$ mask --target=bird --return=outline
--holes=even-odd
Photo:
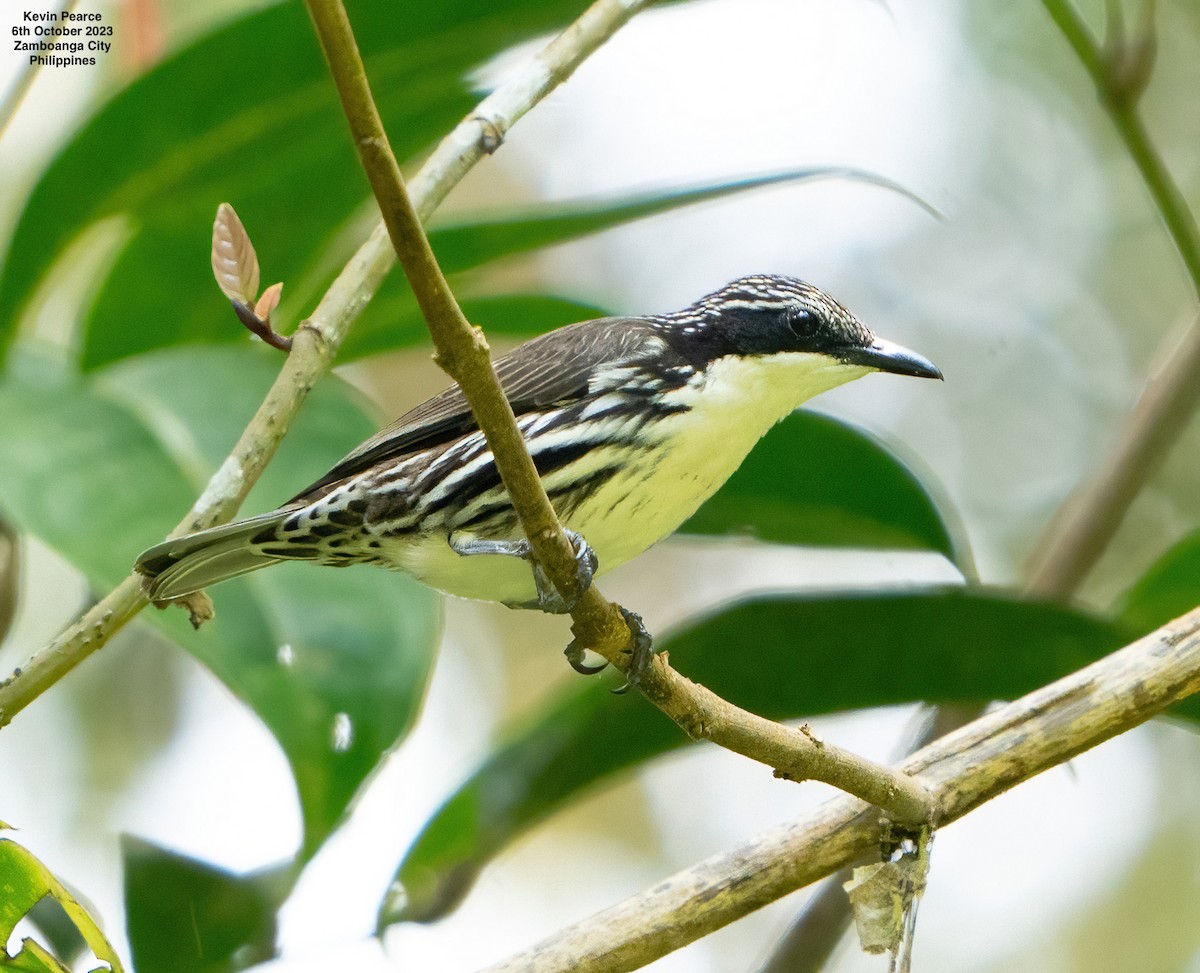
[[[604,318],[563,326],[528,341],[495,362],[495,369],[553,507],[576,551],[581,589],[674,532],[732,475],[762,436],[807,399],[874,371],[941,380],[939,368],[918,353],[877,337],[844,306],[812,284],[784,275],[756,274],[739,278],[676,312]],[[148,598],[159,605],[282,561],[307,561],[323,565],[373,564],[404,572],[449,595],[558,612],[570,610],[534,559],[500,479],[493,456],[457,385],[423,402],[355,449],[317,480],[273,511],[167,540],[142,553],[135,562]]]

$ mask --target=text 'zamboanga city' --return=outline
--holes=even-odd
[[[89,66],[97,64],[97,56],[109,53],[112,49],[113,27],[104,23],[104,15],[98,12],[54,11],[37,11],[25,10],[20,21],[12,26],[15,51],[28,54],[29,64],[45,67]]]

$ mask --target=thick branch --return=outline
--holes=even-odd
[[[904,761],[899,768],[920,780],[937,798],[939,823],[951,822],[1012,787],[1147,720],[1200,689],[1200,609],[1196,610],[1104,659],[989,714],[938,741]],[[797,822],[775,828],[730,852],[717,855],[670,878],[650,889],[567,929],[503,963],[486,968],[486,973],[555,973],[586,968],[590,973],[618,973],[638,968],[725,925],[878,850],[881,832],[878,812],[848,798],[834,798]]]
[[[347,331],[396,260],[385,228],[380,223],[343,269],[312,315],[297,331],[295,346],[258,412],[189,513],[171,533],[176,534],[229,519],[260,476],[314,383],[327,371]],[[499,138],[616,31],[637,8],[627,2],[601,0],[537,55],[523,71],[488,97],[446,137],[414,179],[413,201],[421,218],[427,218],[476,161],[484,155],[480,134],[484,120],[492,138]],[[0,685],[0,728],[107,640],[148,604],[141,591],[140,577],[128,578]]]

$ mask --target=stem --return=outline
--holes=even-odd
[[[488,443],[504,485],[535,555],[568,603],[574,602],[572,628],[580,644],[597,652],[624,671],[630,666],[632,633],[619,607],[604,598],[595,584],[579,593],[574,552],[544,491],[509,404],[492,367],[484,334],[466,321],[439,268],[386,137],[346,13],[340,0],[305,0],[335,82],[360,160],[371,184],[397,254],[435,342],[437,363],[459,384]],[[638,682],[643,694],[693,737],[702,737],[775,768],[777,775],[797,780],[812,778],[826,781],[883,808],[898,822],[917,825],[930,820],[932,809],[927,794],[910,779],[846,751],[816,741],[806,734],[743,711],[677,674],[659,655]],[[620,8],[627,12],[641,5],[640,0],[627,0]]]
[[[439,268],[386,137],[345,10],[339,0],[306,0],[308,9],[338,91],[359,157],[378,202],[395,251],[434,340],[437,363],[460,385],[493,453],[500,476],[536,556],[569,602],[576,595],[574,552],[545,493],[516,424],[515,416],[495,375],[483,334],[466,320]],[[601,641],[607,632],[625,628],[615,607],[603,602],[604,619],[593,637]],[[619,639],[622,647],[628,640],[628,631]]]
[[[1153,475],[1191,419],[1200,396],[1200,318],[1195,319],[1181,339],[1172,334],[1159,356],[1165,362],[1149,379],[1099,469],[1065,501],[1045,531],[1032,560],[1026,591],[1035,596],[1064,601],[1073,596],[1115,536],[1135,498]]]
[[[1133,48],[1125,37],[1118,35],[1109,51],[1105,50],[1092,34],[1070,0],[1043,0],[1043,5],[1061,31],[1094,82],[1099,98],[1137,168],[1185,266],[1196,294],[1200,298],[1200,230],[1186,200],[1151,140],[1137,109],[1137,102],[1147,72],[1128,68],[1129,58],[1147,60],[1153,57],[1152,44]]]
[[[1064,600],[1074,594],[1103,554],[1123,521],[1134,499],[1161,463],[1194,412],[1200,392],[1200,321],[1198,317],[1180,339],[1172,335],[1159,353],[1164,366],[1150,378],[1101,468],[1063,504],[1042,538],[1032,560],[1027,591],[1038,596]],[[1118,31],[1108,51],[1103,50],[1069,0],[1042,0],[1046,8],[1094,82],[1099,98],[1134,162],[1188,272],[1194,291],[1200,297],[1200,227],[1151,139],[1137,110],[1137,99],[1148,80],[1152,43],[1132,44]],[[1143,26],[1145,37],[1150,37],[1151,25]]]

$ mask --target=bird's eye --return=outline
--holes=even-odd
[[[813,336],[818,326],[817,317],[812,311],[798,307],[788,313],[788,322],[791,329],[798,337],[807,339]]]

